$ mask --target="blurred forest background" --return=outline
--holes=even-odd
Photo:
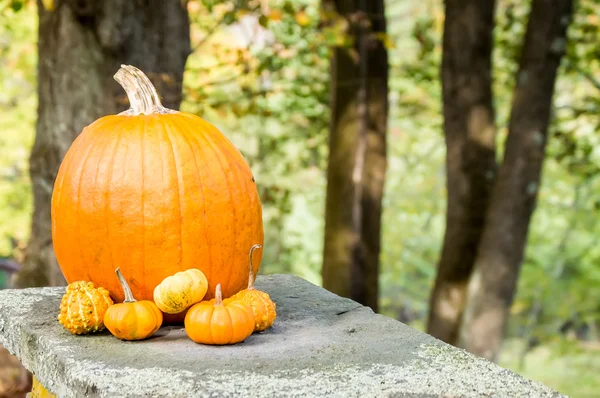
[[[142,68],[155,81],[166,105],[197,114],[219,127],[245,155],[256,177],[264,208],[265,250],[261,273],[292,273],[376,308],[379,312],[490,359],[574,397],[598,396],[600,389],[600,244],[600,62],[600,0],[567,1],[471,0],[250,0],[128,1],[0,0],[0,287],[8,287],[16,269],[15,287],[61,283],[60,278],[39,269],[53,266],[48,246],[49,186],[70,139],[95,118],[127,106],[119,89],[105,84],[123,61]],[[0,391],[21,373],[7,365],[0,358]],[[76,52],[94,48],[96,41],[104,58],[94,62]],[[163,32],[159,39],[139,39],[147,32]],[[138,42],[117,42],[129,34]]]

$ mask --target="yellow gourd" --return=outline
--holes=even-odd
[[[207,293],[208,287],[208,282],[206,277],[203,272],[198,269],[187,269],[189,270],[178,272],[166,278],[155,288],[153,296],[155,303],[162,312],[170,314],[175,314],[183,312],[192,305],[201,301]]]
[[[78,281],[72,283],[67,286],[66,291],[61,301],[60,310],[58,317],[59,322],[68,330],[74,334],[85,334],[97,332],[104,329],[104,315],[108,308],[114,304],[107,289],[100,287],[96,288],[93,282]]]

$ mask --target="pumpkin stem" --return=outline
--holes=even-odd
[[[126,280],[123,276],[119,268],[118,267],[115,271],[120,283],[125,295],[125,298],[124,303],[128,303],[137,301],[133,298],[133,294]]]
[[[256,249],[262,248],[261,244],[256,244],[251,247],[249,254],[249,274],[248,285],[247,289],[249,290],[253,290],[254,288],[255,276],[253,270],[253,263],[252,259],[253,251]]]
[[[155,113],[175,113],[175,111],[163,107],[158,94],[154,86],[146,75],[142,71],[135,67],[130,65],[121,65],[121,67],[114,76],[114,79],[120,84],[127,94],[130,104],[130,109],[119,114],[119,115],[136,116],[141,114],[148,115]]]
[[[214,305],[217,306],[223,305],[222,304],[222,298],[221,283],[217,284],[215,294],[215,300]]]

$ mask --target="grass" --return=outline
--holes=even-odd
[[[516,372],[529,379],[539,381],[565,395],[575,398],[585,398],[600,397],[600,343],[583,345],[576,345],[576,343],[557,343],[540,346],[535,348],[526,355],[523,362],[523,367],[519,362],[519,356],[522,345],[518,340],[507,341],[500,360],[500,365]]]

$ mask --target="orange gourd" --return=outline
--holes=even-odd
[[[232,300],[241,300],[250,306],[253,310],[255,323],[254,330],[258,332],[263,331],[272,326],[276,318],[276,305],[271,299],[268,293],[258,290],[254,287],[255,275],[254,276],[252,255],[254,250],[263,247],[257,244],[250,249],[249,260],[249,266],[250,270],[247,289],[242,290],[230,298]]]
[[[102,287],[96,288],[93,282],[77,281],[68,285],[61,301],[58,321],[68,330],[74,334],[87,334],[104,330],[104,314],[113,303],[108,291]]]
[[[246,247],[257,242],[263,243],[262,208],[252,173],[240,151],[215,127],[198,116],[164,108],[150,80],[139,70],[131,66],[123,66],[114,76],[127,92],[132,108],[119,114],[102,117],[83,129],[67,152],[60,166],[53,190],[51,212],[54,249],[61,269],[67,281],[89,280],[108,289],[115,302],[123,301],[124,296],[118,282],[111,276],[117,264],[128,277],[134,296],[141,300],[152,300],[154,288],[169,275],[192,268],[199,268],[206,276],[208,283],[207,299],[212,298],[217,283],[221,283],[224,298],[243,290],[247,281]]]
[[[163,320],[163,314],[153,301],[146,300],[136,301],[127,282],[117,267],[116,273],[125,295],[125,299],[123,303],[116,304],[110,307],[106,312],[104,319],[104,323],[107,329],[116,337],[122,340],[143,340],[153,335],[161,327]]]
[[[224,301],[222,299],[220,283],[216,289],[215,298],[209,301],[203,301],[192,306],[186,314],[184,323],[186,332],[189,338],[197,343],[213,345],[218,345],[233,344],[241,342],[251,335],[254,329],[254,318],[251,307],[241,301],[231,299]]]

